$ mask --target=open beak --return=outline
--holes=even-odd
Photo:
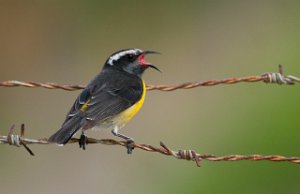
[[[150,63],[145,60],[145,56],[148,54],[160,54],[162,53],[155,51],[147,50],[143,52],[138,58],[138,63],[143,66],[147,68],[150,67],[160,72],[161,72],[156,66]]]

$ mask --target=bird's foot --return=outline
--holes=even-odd
[[[79,142],[79,147],[83,149],[84,151],[86,149],[87,141],[88,138],[87,137],[84,133],[83,131],[81,135],[78,144]]]
[[[127,153],[128,154],[132,154],[132,152],[134,148],[134,144],[135,144],[133,140],[132,139],[128,139],[126,143]]]

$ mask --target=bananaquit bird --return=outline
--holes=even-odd
[[[79,142],[79,146],[85,149],[87,138],[84,134],[84,131],[91,128],[99,128],[110,129],[114,135],[122,138],[127,141],[127,145],[128,153],[131,153],[133,146],[133,139],[118,132],[139,110],[143,104],[146,92],[146,87],[144,82],[141,77],[145,70],[149,67],[153,68],[159,71],[159,69],[145,60],[145,55],[150,54],[159,54],[155,51],[143,51],[139,49],[125,49],[112,54],[107,60],[102,70],[86,87],[77,98],[73,105],[60,129],[50,137],[48,141],[59,144],[66,144],[79,129],[83,130]]]

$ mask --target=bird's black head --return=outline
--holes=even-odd
[[[130,49],[127,49],[116,52],[111,55],[107,60],[103,69],[110,68],[127,72],[134,75],[141,76],[145,70],[149,67],[153,68],[159,71],[160,71],[157,67],[152,64],[148,63],[150,62],[145,61],[145,56],[148,54],[159,54],[159,52],[153,51],[144,51],[139,49],[134,48]]]

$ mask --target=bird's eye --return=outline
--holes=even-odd
[[[129,54],[128,57],[129,61],[133,61],[134,59],[134,55],[133,54]]]

